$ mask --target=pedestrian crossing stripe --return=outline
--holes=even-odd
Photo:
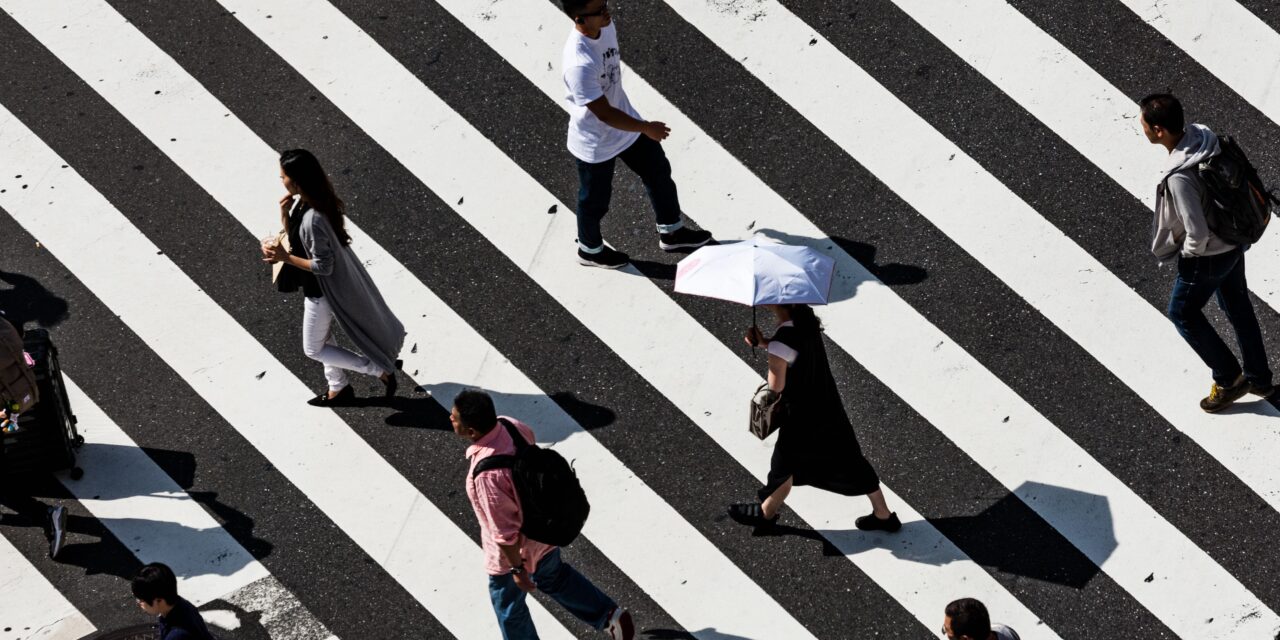
[[[1218,564],[1183,535],[1097,462],[1092,460],[1087,452],[1058,430],[1030,405],[1018,398],[1008,387],[1000,391],[1004,396],[994,407],[978,408],[969,416],[974,422],[968,425],[954,424],[957,419],[945,413],[956,411],[957,407],[971,407],[972,401],[966,402],[965,395],[974,395],[966,391],[963,385],[954,384],[951,391],[956,395],[939,398],[912,397],[907,367],[904,364],[947,372],[941,376],[967,374],[980,382],[970,389],[1001,389],[1000,381],[938,329],[913,310],[844,252],[838,252],[842,273],[855,274],[845,278],[840,286],[857,289],[857,294],[830,307],[825,314],[832,339],[887,384],[936,426],[951,440],[980,462],[987,460],[985,465],[1004,485],[1029,504],[1040,502],[1032,507],[1106,570],[1112,573],[1113,578],[1147,608],[1158,615],[1176,632],[1190,637],[1216,637],[1224,632],[1222,626],[1204,622],[1202,612],[1211,611],[1241,625],[1231,630],[1232,633],[1249,633],[1255,630],[1261,634],[1276,628],[1275,614]],[[651,285],[634,280],[605,282],[596,278],[613,277],[615,275],[583,272],[561,266],[569,263],[559,259],[559,251],[543,254],[541,246],[530,246],[527,233],[523,237],[503,225],[496,212],[516,207],[497,208],[473,205],[464,211],[459,207],[456,212],[488,237],[513,261],[565,308],[577,314],[595,334],[639,372],[653,385],[673,398],[673,402],[700,427],[709,434],[713,434],[737,461],[751,460],[751,464],[744,463],[754,473],[762,476],[765,465],[761,463],[767,457],[767,449],[747,453],[735,453],[739,446],[732,441],[744,434],[728,437],[735,410],[726,408],[723,412],[713,412],[717,416],[714,420],[704,420],[696,408],[707,404],[705,398],[698,398],[690,390],[706,391],[711,385],[681,379],[678,375],[667,375],[658,370],[661,359],[641,352],[647,342],[650,347],[658,328],[680,327],[674,334],[691,340],[680,345],[686,352],[692,348],[689,345],[699,345],[693,352],[705,355],[705,361],[724,363],[725,371],[733,371],[733,374],[722,377],[729,381],[749,381],[760,377],[740,361],[733,363],[726,349],[706,341],[716,339]],[[347,40],[343,40],[352,50],[364,53],[363,62],[372,63],[370,68],[385,69],[388,73],[398,73],[405,77],[399,88],[376,94],[361,94],[359,91],[343,93],[345,87],[359,87],[358,83],[379,78],[380,74],[369,74],[372,78],[350,72],[334,74],[334,67],[329,65],[342,60],[326,60],[326,64],[317,63],[321,54],[316,48],[300,47],[285,55],[291,65],[305,75],[345,112],[419,176],[419,178],[447,201],[454,202],[450,189],[457,187],[440,181],[453,173],[461,173],[460,168],[439,164],[439,159],[424,156],[396,136],[403,136],[405,131],[415,131],[415,124],[408,118],[408,112],[386,112],[376,110],[385,105],[387,96],[414,94],[418,98],[431,95],[429,90],[400,66],[371,40],[326,3],[290,2],[286,7],[272,10],[278,18],[291,8],[299,12],[297,20],[316,20],[318,15],[330,19],[321,26],[336,28]],[[163,150],[188,174],[194,177],[243,222],[255,219],[256,209],[263,200],[255,189],[246,189],[240,183],[241,195],[233,194],[228,177],[206,175],[201,179],[199,175],[202,170],[193,154],[186,160],[180,159],[181,150],[194,148],[185,140],[179,145],[167,145],[157,128],[148,133],[148,128],[157,126],[150,119],[159,115],[156,112],[142,113],[146,109],[154,109],[154,104],[143,107],[139,94],[131,98],[127,87],[93,86],[128,117],[131,110],[138,110],[130,119]],[[1096,548],[1096,533],[1072,523],[1087,519],[1087,514],[1079,511],[1080,505],[1045,505],[1041,500],[1045,495],[1037,495],[1036,473],[1044,473],[1044,478],[1060,486],[1068,473],[1082,480],[1075,488],[1089,488],[1098,491],[1092,495],[1101,495],[1124,506],[1121,508],[1112,507],[1119,528],[1123,552]],[[866,556],[874,554],[874,552],[853,553],[842,548],[867,573],[927,626],[938,617],[938,599],[949,588],[946,583],[932,585],[938,592],[925,596],[911,593],[891,578],[892,573],[903,573],[901,565],[894,567],[890,553],[880,560],[869,560]],[[51,209],[38,219],[32,218],[30,213],[17,210],[21,205],[34,205],[34,199],[22,203],[21,194],[12,194],[9,198],[0,195],[0,206],[35,234],[43,239],[80,280],[88,282],[96,279],[85,272],[90,268],[80,256],[72,259],[65,250],[49,243],[65,242],[65,237],[75,237],[69,223],[63,228],[42,227],[50,222],[45,218],[55,217]],[[531,183],[516,193],[537,195],[550,199],[551,195],[522,173],[522,170],[494,147],[486,144],[483,135],[469,126],[460,116],[452,112],[442,100],[435,107],[443,121],[452,121],[448,135],[456,135],[458,131],[464,132],[459,141],[466,152],[459,155],[470,157],[472,154],[487,153],[492,165],[501,167],[510,165],[509,171],[517,180]],[[1114,300],[1134,300],[1126,303],[1135,316],[1146,318],[1151,332],[1142,337],[1156,342],[1159,347],[1170,347],[1175,353],[1181,348],[1180,360],[1173,362],[1176,371],[1178,365],[1190,371],[1198,364],[1193,362],[1186,366],[1186,352],[1162,323],[1151,321],[1150,309],[1142,306],[1133,296],[1115,286],[1120,283],[1099,263],[1096,278],[1079,288],[1083,296],[1097,295],[1099,288],[1109,287]],[[1001,468],[999,458],[1008,455],[1009,444],[1004,434],[980,434],[977,440],[972,432],[982,427],[979,419],[995,418],[999,415],[1017,415],[1013,424],[1036,426],[1036,437],[1028,438],[1026,444],[1013,446],[1012,449],[1026,456],[1043,455],[1046,452],[1035,450],[1037,446],[1043,448],[1046,441],[1058,443],[1047,452],[1053,455],[1040,458],[1040,462],[1022,460],[1016,463],[1024,465],[1023,469]],[[968,560],[954,563],[953,569],[966,572],[965,576],[987,585],[981,590],[982,598],[1007,604],[1001,607],[1003,620],[1015,622],[1013,627],[1035,626],[1037,617],[994,581],[988,573]],[[16,18],[40,37],[43,43],[60,56],[83,77],[110,75],[110,73],[86,73],[76,66],[93,64],[94,61],[84,56],[77,62],[66,61],[66,56],[70,54],[50,41],[63,36],[48,28],[55,20],[49,18],[52,14],[28,15],[25,19],[17,3],[5,7]],[[776,226],[794,233],[798,229],[812,229],[812,235],[805,235],[815,245],[821,245],[828,240],[816,227],[813,227],[784,200],[757,179],[745,178],[744,182],[767,202],[781,201],[783,213],[775,217],[780,223]],[[1186,592],[1178,593],[1180,579],[1175,572],[1169,582],[1150,587],[1151,582],[1143,579],[1140,568],[1164,559],[1173,571],[1185,571],[1185,580],[1202,581],[1207,577],[1215,586],[1210,595],[1195,594],[1194,602],[1183,599]],[[690,145],[688,149],[670,150],[678,171],[689,171],[689,176],[708,164],[690,162],[693,158],[728,156],[728,170],[741,173],[748,171],[704,134],[695,138],[708,141],[705,145]],[[237,18],[256,32],[266,42],[276,47],[298,35],[266,24],[265,12],[230,0],[222,3],[236,13]],[[357,252],[366,257],[376,254],[373,264],[388,270],[386,275],[376,278],[381,285],[382,282],[417,281],[403,265],[400,265],[368,236],[362,237]],[[1240,449],[1232,449],[1225,446],[1241,446],[1243,442],[1218,439],[1213,434],[1204,434],[1197,441],[1253,486],[1259,477],[1240,470],[1252,468],[1239,461]],[[707,15],[708,23],[700,23],[700,8],[688,2],[669,2],[719,44],[719,37],[740,38],[743,33],[724,27],[724,16]],[[951,359],[953,370],[938,366],[941,358],[921,348],[919,354],[904,353],[901,344],[895,344],[894,336],[937,337],[949,353],[941,357]],[[820,515],[837,512],[841,508],[825,497],[797,494],[792,506],[815,526]],[[702,184],[716,184],[716,175],[706,175],[703,181],[688,177],[678,179],[682,187],[693,193],[686,194],[686,201],[712,203],[711,193],[724,190],[701,186]],[[1035,239],[1066,253],[1070,259],[1096,265],[1088,254],[1065,238],[1055,238],[1051,232]],[[1115,373],[1117,377],[1132,385],[1133,378],[1122,375],[1121,366],[1107,361],[1100,352],[1110,353],[1089,340],[1104,340],[1106,336],[1091,336],[1087,341],[1064,327],[1063,329]],[[1027,284],[1015,288],[1051,320],[1060,320],[1067,315],[1065,311],[1047,311],[1044,307],[1051,306],[1055,300],[1037,298],[1038,292],[1028,288],[1039,285]],[[1263,418],[1274,417],[1274,411],[1264,409],[1265,416],[1231,416],[1231,421],[1244,423],[1252,438],[1268,434]],[[780,5],[768,4],[770,20],[783,20],[783,28],[793,30],[792,36],[802,31],[811,32]],[[212,378],[209,371],[187,370],[183,377],[208,399],[212,392]],[[148,256],[154,247],[142,236],[142,232],[132,226],[117,210],[121,224],[113,229],[113,232],[137,237],[132,242],[147,250],[144,252]],[[736,228],[737,220],[717,218],[715,211],[699,212],[696,219],[711,229]],[[264,158],[265,165],[275,161],[268,147],[247,130],[235,137],[252,147],[258,147],[257,157]],[[183,283],[194,308],[214,307],[214,317],[225,318],[225,313],[219,315],[217,305],[201,294],[191,292],[193,283]],[[573,233],[565,228],[565,217],[546,221],[542,236],[570,237]],[[606,306],[625,312],[613,315],[586,305],[591,299],[573,292],[589,291],[599,297],[605,291],[607,296],[593,298],[598,302],[601,299],[617,302]],[[5,126],[0,128],[7,137],[17,129],[30,136],[30,149],[39,149],[34,134],[6,113]],[[821,48],[805,51],[806,54],[819,51],[833,52],[834,65],[837,69],[855,66],[848,59],[841,60],[834,47],[818,38]],[[880,318],[860,311],[867,308],[878,312],[889,310],[895,321],[907,320],[907,324],[880,321],[883,325],[878,327],[867,319]],[[31,157],[48,156],[50,168],[58,160],[51,149],[42,149],[33,156],[15,155],[9,162],[31,163]],[[630,73],[628,87],[635,96],[653,89],[641,81],[638,74]],[[990,268],[1006,258],[990,248],[980,254],[983,264]],[[478,26],[476,18],[460,11],[455,3],[455,15],[477,34],[484,26]],[[229,323],[225,321],[220,323],[233,325],[233,330],[215,332],[216,335],[230,333],[246,337],[240,340],[242,345],[251,345],[252,337],[238,328],[233,320]],[[980,181],[989,180],[997,191],[1005,188],[970,160]],[[654,109],[654,105],[668,106],[660,95],[638,100],[646,109]],[[777,36],[779,33],[768,19],[755,27],[765,36]],[[113,295],[120,296],[119,286],[109,287],[107,284],[89,285],[104,300],[103,287]],[[673,607],[657,590],[650,591],[648,583],[641,584],[663,606],[670,611]],[[1169,394],[1161,400],[1171,405],[1188,397],[1187,393]],[[645,300],[650,303],[639,305],[644,310],[644,316],[636,313],[633,307],[627,307],[626,301]],[[996,274],[1004,274],[1007,283],[1018,275],[1014,264]],[[96,26],[99,23],[92,18],[102,19],[102,15],[78,18],[82,26]],[[777,76],[763,78],[774,91],[780,91],[781,80]],[[722,384],[723,397],[735,397],[732,391],[742,385]],[[948,543],[930,526],[923,539],[937,539],[944,544]],[[1177,408],[1179,420],[1189,421],[1202,418]],[[672,612],[683,623],[696,620],[697,612],[689,611],[682,616]],[[337,420],[328,420],[330,433],[346,432]],[[458,575],[476,573],[466,562],[457,566]],[[256,172],[250,169],[243,178],[245,184],[260,182],[260,176],[247,176]],[[431,139],[436,133],[421,131],[421,125],[414,140]],[[134,327],[143,312],[123,314]],[[171,263],[166,268],[172,270],[176,283],[186,278]],[[1125,367],[1151,366],[1149,361],[1133,361],[1122,363]],[[1073,463],[1091,465],[1085,472],[1066,469]],[[854,147],[862,146],[845,141],[844,146],[852,154],[865,153]],[[777,605],[767,600],[762,611],[776,613]],[[897,123],[910,122],[912,118],[908,109],[904,109],[907,115],[898,117]],[[539,622],[541,629],[545,623],[550,630],[553,626],[569,633],[553,621]],[[1211,424],[1200,419],[1195,425],[1207,431]],[[467,635],[461,626],[448,627],[458,635]],[[828,135],[838,132],[838,127],[821,127]],[[785,610],[780,617],[783,622],[773,620],[774,623],[784,624],[790,617]],[[285,368],[277,377],[286,380],[292,374]],[[143,37],[138,45],[145,51],[151,46]],[[427,605],[431,612],[439,616],[440,606]],[[899,496],[892,496],[893,503],[906,506]],[[691,121],[686,131],[701,132]],[[635,326],[638,321],[649,333],[639,332]],[[227,142],[219,136],[205,143]],[[81,191],[93,192],[93,187],[85,183]],[[33,30],[32,25],[44,20],[49,22]],[[1117,333],[1122,338],[1133,338],[1133,333]],[[371,460],[378,453],[365,447]],[[194,88],[198,98],[203,91],[197,83]],[[1153,589],[1165,588],[1166,591],[1151,596]],[[495,7],[494,11],[505,12],[510,6]],[[892,93],[883,91],[886,100],[893,101]],[[204,98],[209,104],[217,104],[211,95]],[[1183,424],[1167,415],[1164,416],[1177,426]],[[875,172],[882,180],[886,180],[885,171]],[[972,249],[965,241],[956,240],[962,247]],[[938,134],[944,147],[952,144]],[[1271,447],[1258,447],[1259,452],[1274,450]],[[963,153],[957,149],[947,148],[960,157]],[[506,52],[500,52],[509,60],[516,58]],[[153,268],[158,262],[149,260],[145,263]],[[412,492],[412,486],[400,487],[405,492]],[[172,337],[147,333],[172,341]],[[385,101],[378,105],[369,96]],[[79,246],[88,254],[88,243]],[[73,265],[79,262],[85,266],[77,270]],[[246,351],[253,351],[257,345],[246,346]],[[724,165],[715,165],[717,171],[724,171]],[[211,110],[206,119],[216,120]],[[129,78],[120,78],[119,82],[128,84]],[[543,86],[522,68],[538,86]],[[496,46],[500,40],[486,39]],[[378,125],[386,127],[379,136]],[[932,340],[915,344],[932,345]],[[813,109],[823,106],[815,100]],[[457,319],[465,331],[466,322]],[[1115,332],[1116,326],[1108,325],[1107,329]],[[454,526],[445,519],[446,529]],[[510,22],[501,22],[503,26],[514,26]],[[425,291],[425,287],[419,281],[416,285]],[[512,367],[515,376],[524,377]],[[120,18],[112,15],[111,20],[119,22]],[[155,343],[148,338],[148,344],[155,348]],[[738,183],[733,183],[735,189],[742,189]],[[1041,633],[1053,633],[1041,627]],[[911,332],[904,331],[904,326],[911,327]],[[169,349],[181,348],[171,343]],[[128,100],[137,100],[136,104],[128,104]],[[886,109],[886,113],[896,113],[893,109]],[[104,200],[101,202],[109,209],[110,205]],[[576,289],[561,283],[572,283]],[[380,118],[391,116],[385,123]],[[215,407],[224,405],[210,401]],[[806,91],[802,85],[796,91]],[[192,381],[192,376],[204,378]],[[348,442],[360,443],[348,437]],[[424,335],[439,335],[438,333],[424,333]],[[807,107],[798,109],[804,114]],[[421,493],[417,498],[425,502]],[[473,337],[483,342],[478,334]],[[168,58],[159,52],[159,58]],[[438,302],[447,311],[447,305]],[[467,194],[473,193],[474,184]],[[723,222],[722,226],[710,221]],[[20,168],[19,164],[7,168]],[[282,465],[274,458],[278,468]],[[866,92],[858,97],[865,99]],[[1036,217],[1031,210],[1033,223]],[[981,399],[990,402],[989,396]],[[1223,422],[1212,423],[1219,427]],[[191,97],[183,94],[185,101]],[[458,152],[457,146],[449,148]],[[532,386],[532,381],[522,380]],[[291,46],[298,46],[296,39]],[[953,240],[958,233],[951,233]],[[911,374],[918,375],[918,371],[911,371]],[[351,519],[346,520],[348,524],[354,523]],[[613,317],[621,315],[621,321]],[[868,335],[879,340],[868,339]],[[448,394],[437,394],[437,398]],[[502,194],[488,194],[494,197]],[[653,363],[646,364],[646,358]],[[352,535],[359,540],[359,534]],[[466,547],[461,541],[459,547]],[[344,525],[349,534],[353,533]],[[735,41],[735,46],[743,45]],[[919,520],[927,526],[927,521]],[[683,165],[696,165],[686,168]],[[609,455],[606,449],[602,454]],[[760,74],[757,68],[753,72]]]

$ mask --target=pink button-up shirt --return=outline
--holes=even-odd
[[[477,478],[471,473],[479,461],[491,455],[509,455],[515,452],[514,442],[500,422],[487,434],[467,448],[466,455],[470,462],[466,482],[466,491],[481,527],[481,542],[485,557],[485,567],[488,575],[502,575],[508,573],[511,567],[497,545],[520,544],[525,570],[532,573],[540,560],[552,550],[553,546],[527,539],[520,532],[522,517],[521,505],[510,469],[496,469],[482,472]],[[503,416],[512,422],[529,443],[535,442],[534,434],[529,426],[513,418]]]

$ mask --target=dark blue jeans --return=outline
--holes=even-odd
[[[608,622],[608,616],[616,606],[614,602],[571,566],[561,561],[559,548],[552,551],[541,560],[531,576],[538,589],[549,596],[576,617],[597,629],[604,629]],[[537,640],[538,636],[526,602],[527,594],[518,588],[510,574],[489,577],[489,590],[502,633],[503,640]]]
[[[1258,386],[1271,386],[1272,378],[1259,325],[1248,292],[1245,274],[1245,254],[1242,247],[1225,253],[1208,257],[1179,258],[1177,275],[1166,313],[1181,335],[1211,370],[1214,381],[1221,386],[1230,386],[1242,372],[1248,381]],[[1203,308],[1214,294],[1234,331],[1243,359],[1243,367],[1204,315]]]
[[[682,226],[681,213],[675,184],[671,178],[671,166],[660,144],[642,134],[634,143],[616,157],[600,163],[590,163],[576,160],[581,184],[576,208],[579,246],[588,251],[597,250],[603,246],[600,224],[608,209],[611,198],[615,161],[619,158],[641,178],[654,209],[659,231],[665,233],[674,231]]]

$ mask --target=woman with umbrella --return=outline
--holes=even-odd
[[[756,526],[773,525],[792,487],[807,485],[845,495],[868,495],[874,512],[855,520],[858,529],[896,532],[902,523],[888,508],[875,471],[863,455],[831,371],[822,338],[822,326],[810,305],[827,303],[834,269],[834,260],[809,248],[779,244],[757,238],[749,241],[701,248],[679,263],[675,291],[717,298],[770,309],[777,320],[777,329],[769,339],[753,324],[744,338],[752,346],[764,347],[768,354],[767,384],[753,401],[765,407],[777,401],[778,436],[765,486],[758,491],[758,502],[731,505],[728,514],[740,523]]]
[[[766,484],[758,491],[759,503],[732,504],[728,514],[743,524],[761,526],[775,524],[780,509],[793,486],[812,486],[844,495],[867,495],[874,511],[856,520],[858,529],[895,532],[902,526],[896,515],[889,511],[875,471],[863,455],[831,372],[821,335],[822,327],[812,308],[806,304],[775,304],[765,306],[774,312],[778,327],[771,338],[766,339],[758,327],[752,326],[744,337],[749,344],[765,348],[768,353],[768,387],[766,393],[780,394],[782,418]]]

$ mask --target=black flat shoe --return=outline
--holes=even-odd
[[[877,517],[873,513],[856,519],[854,523],[858,530],[873,531],[879,530],[891,533],[899,531],[902,525],[895,513],[892,513],[888,519],[881,519]]]
[[[355,398],[354,389],[349,385],[341,390],[338,394],[330,398],[328,392],[324,392],[314,398],[307,401],[308,405],[320,407],[332,407],[349,405]]]
[[[766,527],[774,525],[778,521],[779,515],[776,515],[772,518],[766,518],[759,503],[741,503],[731,505],[728,509],[728,514],[734,521],[748,526],[761,527]]]

